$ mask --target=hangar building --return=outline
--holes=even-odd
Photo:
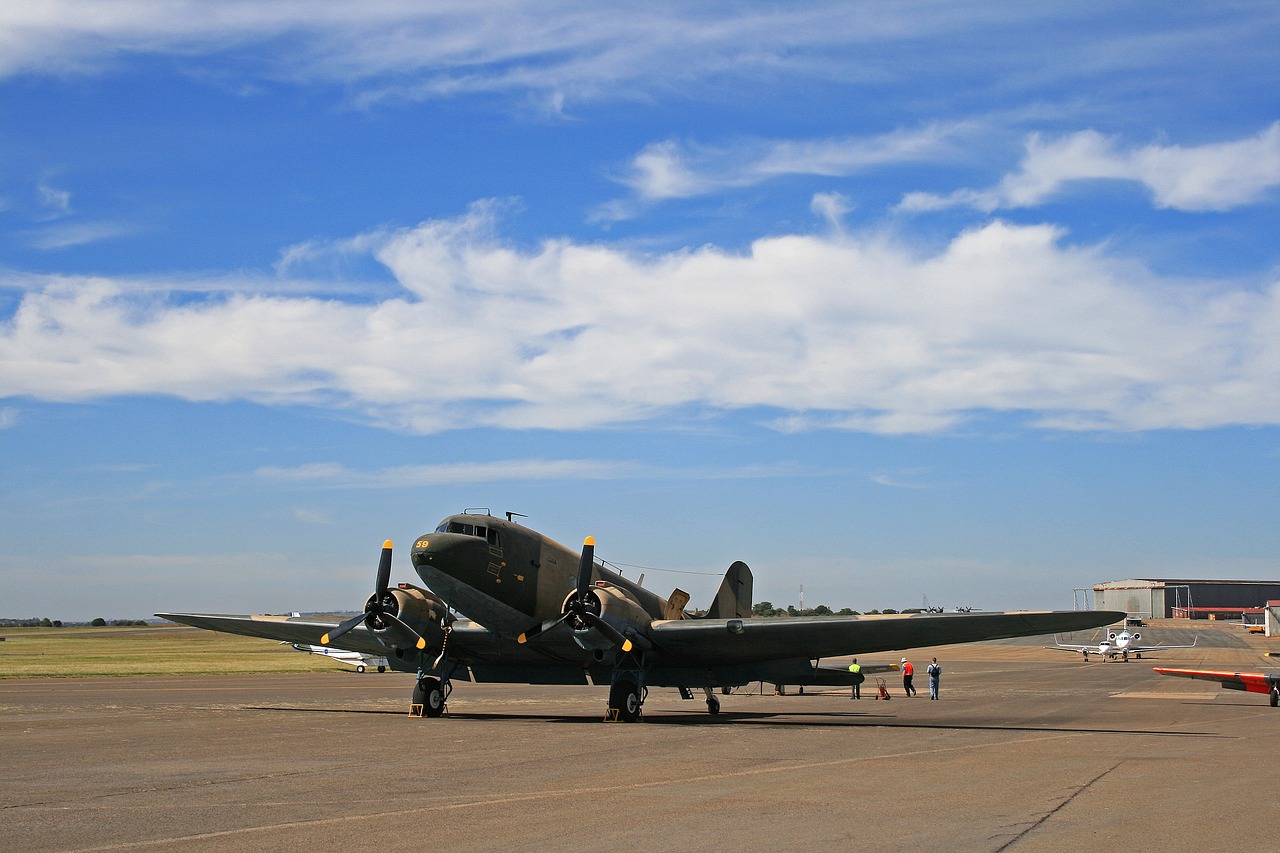
[[[1204,618],[1220,612],[1225,616],[1234,613],[1237,619],[1241,610],[1265,607],[1268,601],[1280,599],[1280,581],[1168,579],[1139,578],[1098,583],[1093,588],[1095,609],[1125,611],[1131,615],[1152,618]]]

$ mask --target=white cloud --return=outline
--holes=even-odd
[[[138,228],[129,224],[108,222],[87,222],[83,223],[64,223],[26,232],[27,243],[34,248],[47,251],[65,249],[128,236],[137,233]]]
[[[998,186],[985,190],[962,189],[945,196],[923,193],[907,194],[899,208],[909,211],[925,211],[965,205],[989,212],[1001,209],[1032,207],[1044,203],[1077,182],[1107,180],[1141,183],[1149,190],[1157,207],[1191,211],[1221,211],[1262,201],[1280,184],[1280,121],[1254,136],[1239,140],[1191,147],[1150,145],[1123,151],[1116,139],[1089,130],[1046,143],[1039,134],[1029,137],[1020,170],[1005,177]]]
[[[916,130],[899,130],[876,136],[813,140],[753,140],[722,146],[683,145],[671,139],[647,145],[634,159],[619,181],[631,189],[639,202],[648,203],[703,195],[731,188],[750,186],[788,175],[847,176],[886,165],[937,160],[954,154],[954,138],[971,129],[966,125],[932,125]],[[606,218],[607,210],[597,217]]]
[[[283,486],[296,485],[311,488],[327,487],[349,489],[396,489],[451,485],[469,485],[511,481],[546,482],[558,480],[583,481],[589,480],[602,481],[648,479],[716,480],[806,476],[816,473],[790,463],[702,469],[695,467],[664,468],[632,462],[582,459],[525,459],[467,463],[409,465],[362,472],[339,463],[310,463],[290,468],[269,466],[258,469],[252,476],[256,481]],[[822,473],[829,476],[833,469],[827,468]]]
[[[882,237],[790,235],[761,240],[740,256],[709,247],[644,258],[613,246],[552,240],[529,252],[506,246],[495,233],[492,208],[481,204],[464,216],[383,235],[371,246],[405,291],[372,302],[311,295],[201,293],[189,286],[183,299],[105,278],[52,278],[37,287],[28,275],[17,311],[0,328],[0,395],[67,401],[136,394],[166,394],[194,400],[236,399],[333,407],[388,427],[424,433],[457,427],[576,429],[735,410],[774,412],[778,428],[839,428],[888,433],[930,432],[952,428],[978,412],[1018,412],[1052,428],[1132,429],[1280,423],[1280,281],[1261,288],[1162,279],[1132,261],[1063,244],[1063,234],[1048,226],[1021,227],[999,222],[958,235],[942,250],[927,256]]]
[[[19,411],[16,407],[0,407],[0,429],[6,429],[14,427],[18,423]]]

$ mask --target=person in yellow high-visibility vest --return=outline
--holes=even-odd
[[[861,666],[854,657],[849,667],[849,671],[853,674],[851,692],[851,699],[860,699],[860,688],[861,684],[865,679],[861,672]]]

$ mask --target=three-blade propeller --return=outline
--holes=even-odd
[[[574,594],[566,600],[563,612],[560,616],[545,621],[517,637],[518,643],[525,644],[562,623],[568,623],[573,630],[581,631],[593,628],[624,652],[630,652],[634,647],[631,641],[600,616],[601,602],[591,590],[591,578],[594,565],[594,537],[586,537],[580,559]]]
[[[328,645],[363,622],[371,631],[390,633],[395,647],[422,650],[426,649],[426,641],[398,617],[399,603],[389,589],[393,542],[387,539],[383,544],[377,575],[375,592],[365,605],[364,612],[342,622],[320,638],[321,645]]]

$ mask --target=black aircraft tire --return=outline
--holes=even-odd
[[[707,699],[708,712],[712,715],[719,715],[721,708],[721,703],[716,697],[712,696]]]
[[[439,678],[432,676],[425,676],[417,682],[413,692],[413,704],[422,705],[424,716],[429,717],[440,717],[443,713],[445,704],[443,689]]]
[[[639,689],[634,682],[627,680],[620,680],[611,686],[609,701],[609,707],[618,710],[618,719],[623,722],[635,722],[639,720],[642,700]]]
[[[385,673],[386,669],[386,666],[381,665],[377,667],[377,671],[380,673]]]
[[[356,668],[356,672],[361,674],[365,672],[365,666],[363,665],[358,665]]]
[[[1280,706],[1280,685],[1272,688],[1270,695],[1270,706],[1274,708]]]

